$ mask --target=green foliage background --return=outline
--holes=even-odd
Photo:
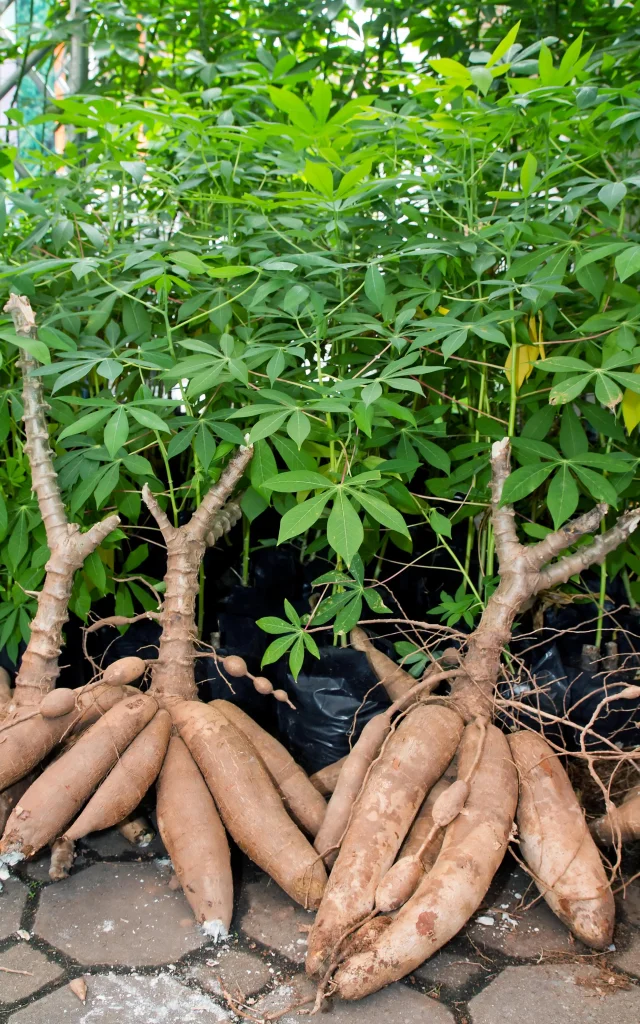
[[[72,609],[85,620],[95,599],[113,593],[119,614],[156,605],[144,581],[114,582],[144,563],[144,544],[123,556],[120,542],[139,520],[142,484],[165,496],[172,516],[195,506],[233,448],[248,435],[257,448],[242,501],[248,553],[251,527],[271,505],[281,517],[278,541],[293,540],[305,559],[322,553],[336,566],[321,582],[333,591],[313,617],[343,632],[358,619],[364,598],[374,612],[385,608],[366,578],[391,541],[411,561],[414,527],[428,523],[435,548],[445,546],[461,584],[436,610],[446,621],[472,624],[495,581],[492,535],[486,519],[490,441],[510,434],[517,462],[504,498],[515,502],[524,533],[534,539],[600,500],[615,512],[636,500],[640,401],[638,188],[640,4],[600,2],[520,5],[377,3],[363,4],[215,3],[85,3],[71,22],[57,6],[43,30],[27,18],[4,49],[23,63],[38,49],[43,76],[50,70],[52,50],[74,35],[91,54],[90,79],[82,95],[41,96],[41,111],[17,102],[0,156],[2,253],[0,297],[17,290],[30,297],[42,329],[33,349],[50,396],[52,433],[64,499],[83,524],[117,507],[124,524],[77,576]],[[0,641],[14,657],[28,624],[48,553],[23,451],[16,338],[7,318],[1,326],[0,477]],[[304,627],[292,611],[264,626],[278,635],[268,661],[291,649],[294,669],[304,654]],[[600,604],[608,576],[622,571],[630,601],[640,599],[638,546],[634,540],[602,569]],[[462,547],[451,542],[455,525],[465,531]]]

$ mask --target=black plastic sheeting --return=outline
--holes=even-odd
[[[525,681],[510,692],[507,687],[500,687],[501,695],[514,697],[533,708],[530,715],[523,710],[518,713],[518,721],[523,725],[540,731],[570,751],[580,750],[583,733],[585,749],[593,751],[611,749],[611,742],[624,749],[640,745],[640,707],[637,699],[618,699],[602,704],[604,699],[613,696],[635,681],[635,674],[640,668],[640,659],[632,650],[621,632],[618,636],[619,646],[619,667],[611,671],[605,669],[600,654],[593,664],[585,664],[582,658],[584,636],[578,646],[573,639],[562,651],[564,636],[558,641],[550,641],[529,661],[528,668],[533,681]],[[563,718],[563,723],[555,723],[549,715]],[[502,722],[509,722],[509,716],[502,716]],[[538,692],[532,693],[532,682]]]
[[[281,670],[277,683],[287,691],[296,707],[295,711],[285,704],[278,704],[278,725],[283,742],[306,771],[312,773],[345,756],[367,722],[389,706],[390,701],[369,666],[365,655],[351,648],[326,647],[320,650],[320,661],[308,658],[295,683],[290,673]]]

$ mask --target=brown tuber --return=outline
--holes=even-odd
[[[401,857],[387,872],[377,888],[375,902],[376,910],[382,913],[388,913],[396,910],[406,902],[414,893],[424,874],[424,870],[421,860],[417,855]]]
[[[73,690],[66,688],[59,688],[51,691],[42,698],[38,709],[43,718],[50,719],[58,718],[69,713],[74,710],[76,701],[76,695]]]
[[[253,677],[253,685],[255,690],[262,695],[268,695],[274,692],[273,684],[265,677]]]
[[[604,867],[569,779],[557,756],[541,735],[528,731],[521,731],[509,736],[511,752],[519,774],[520,788],[517,819],[522,854],[542,895],[553,911],[582,942],[597,949],[606,949],[612,939],[615,911],[614,900]]]
[[[222,665],[225,671],[226,672],[233,677],[239,678],[247,676],[248,670],[246,663],[243,658],[233,655],[228,655],[222,661]]]
[[[345,999],[359,999],[408,974],[439,949],[461,929],[480,904],[506,851],[517,800],[517,779],[506,738],[495,726],[488,726],[482,756],[470,782],[470,791],[464,815],[459,815],[448,827],[439,857],[414,894],[397,913],[392,922],[368,950],[351,958],[342,965],[335,977],[338,993]],[[478,727],[473,723],[465,729],[459,752],[459,776],[464,779],[473,764],[478,747]]]
[[[401,721],[386,743],[381,755],[373,766],[363,790],[356,803],[309,940],[306,972],[321,979],[331,964],[337,938],[371,913],[375,905],[378,886],[394,862],[403,840],[427,793],[442,775],[455,753],[463,732],[463,723],[456,711],[434,704],[418,704]],[[428,746],[424,742],[424,736],[431,737]]]
[[[640,787],[635,787],[618,807],[611,805],[611,809],[604,815],[591,824],[591,833],[597,841],[605,845],[614,846],[621,842],[625,842],[640,838]]]
[[[246,736],[256,750],[280,793],[286,808],[299,826],[312,836],[316,835],[322,823],[326,810],[326,802],[315,788],[304,771],[295,761],[283,745],[263,729],[238,707],[228,701],[216,700],[211,702],[211,706],[219,711]]]
[[[458,779],[449,786],[438,796],[433,805],[431,814],[435,826],[446,827],[458,816],[464,807],[470,791],[469,782],[465,779]]]
[[[120,686],[130,684],[142,676],[146,668],[146,664],[144,660],[135,656],[130,656],[118,660],[114,662],[106,668],[102,674],[101,681],[107,685],[116,686]]]

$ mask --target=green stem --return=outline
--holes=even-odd
[[[636,609],[638,605],[631,590],[631,585],[627,568],[625,567],[621,573],[623,584],[628,602],[631,609]]]
[[[600,648],[602,640],[604,613],[605,609],[606,595],[607,574],[606,557],[600,568],[600,583],[598,603],[598,612],[595,644],[597,648]],[[601,524],[601,533],[605,533],[605,526],[603,521]]]
[[[178,511],[173,483],[167,451],[163,441],[158,431],[155,432],[158,446],[160,450],[164,465],[168,484],[170,501],[172,508],[174,521],[173,525],[178,528]]]
[[[466,568],[458,558],[451,546],[447,542],[443,536],[439,535],[439,540],[442,545],[447,551],[457,566],[463,576],[465,583],[472,592],[478,601],[481,608],[484,608],[484,602],[470,577]]]
[[[250,553],[251,524],[246,515],[243,519],[243,547],[242,570],[242,585],[246,587],[249,585]]]
[[[509,437],[515,437],[517,396],[517,341],[515,320],[512,317],[511,324],[511,371],[510,394],[510,401],[508,425],[508,433]],[[514,310],[514,303],[513,294],[511,293],[509,298],[510,304],[510,309]]]

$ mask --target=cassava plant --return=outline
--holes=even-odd
[[[147,789],[158,779],[158,818],[160,831],[197,920],[215,939],[228,933],[233,903],[229,850],[222,820],[243,850],[270,873],[293,898],[308,907],[317,907],[327,876],[313,848],[287,812],[283,803],[312,832],[317,831],[322,798],[284,750],[251,723],[244,724],[224,708],[198,703],[194,676],[196,599],[199,591],[199,568],[207,543],[219,533],[221,509],[249,465],[254,450],[248,445],[236,453],[186,525],[174,527],[148,488],[142,496],[158,525],[168,549],[164,603],[159,615],[162,633],[149,691],[121,698],[29,786],[10,816],[0,846],[0,858],[7,864],[15,863],[59,839],[68,858],[70,845],[89,832],[122,822],[134,811]],[[145,668],[141,659],[127,658],[113,664],[102,675],[102,684],[116,692]],[[261,746],[262,761],[246,734],[250,732]],[[26,301],[21,304],[32,330],[34,321]],[[224,659],[232,673],[237,668],[232,659]],[[59,689],[49,696],[65,697]]]
[[[24,423],[26,438],[25,448],[31,469],[32,482],[45,528],[49,553],[42,590],[37,595],[37,611],[30,625],[30,637],[12,690],[5,684],[0,705],[0,817],[4,817],[20,794],[23,779],[38,766],[65,736],[87,724],[123,695],[122,689],[90,686],[75,690],[54,687],[60,671],[58,662],[75,574],[87,559],[119,524],[119,517],[112,514],[83,533],[77,523],[70,522],[62,502],[49,441],[45,404],[40,379],[33,374],[37,363],[30,353],[31,341],[36,340],[36,325],[30,305],[23,297],[12,295],[4,310],[12,315],[17,335],[24,341],[20,362],[23,378]]]
[[[491,460],[492,520],[501,580],[453,669],[435,662],[418,684],[406,673],[404,695],[397,696],[402,680],[397,666],[378,663],[379,674],[391,679],[396,699],[389,711],[370,721],[342,767],[315,846],[328,861],[339,850],[309,941],[307,971],[332,988],[344,999],[358,999],[409,973],[457,933],[479,906],[505,853],[517,819],[521,852],[546,902],[579,939],[599,950],[611,942],[615,905],[607,876],[570,782],[552,747],[538,734],[523,729],[507,736],[493,724],[497,686],[514,671],[505,652],[518,611],[533,597],[603,559],[627,539],[640,523],[640,509],[624,512],[612,527],[569,554],[561,554],[579,539],[596,532],[607,510],[602,504],[531,546],[518,539],[514,509],[502,496],[510,471],[510,444],[506,438],[493,444]],[[457,760],[457,780],[443,789],[428,809],[430,824],[421,843],[395,860],[420,806],[455,756]],[[427,873],[421,858],[438,838],[442,845]],[[442,681],[450,682],[450,696],[428,696]]]

